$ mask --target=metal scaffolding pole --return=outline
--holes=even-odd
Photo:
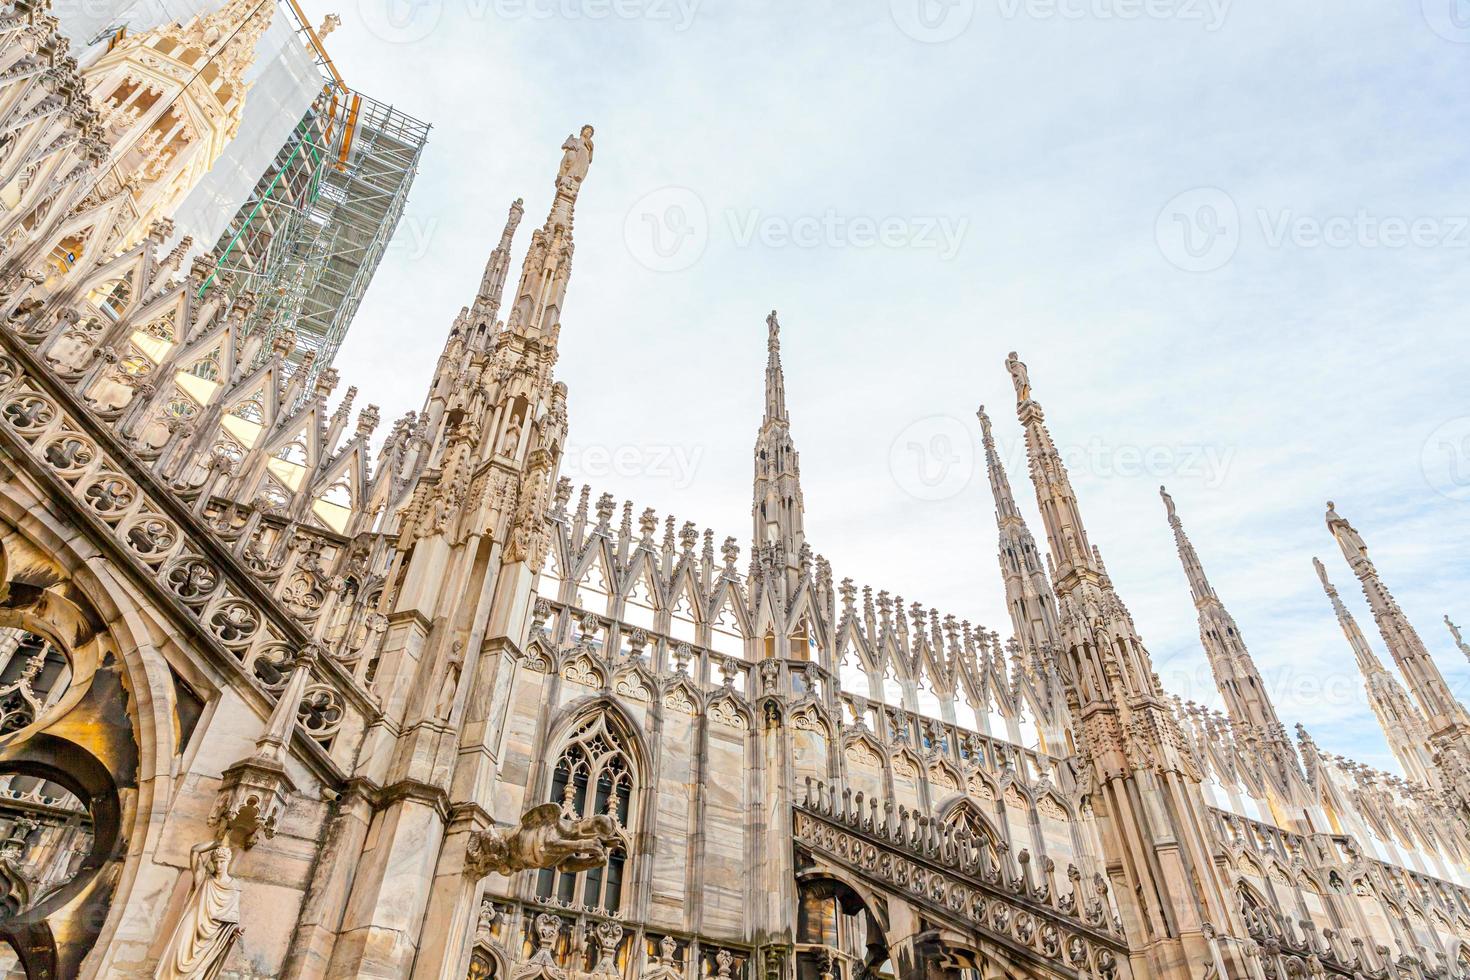
[[[216,244],[217,266],[200,291],[221,288],[231,297],[247,291],[255,294],[257,304],[246,323],[246,332],[264,331],[270,338],[287,329],[296,332],[297,348],[290,361],[298,365],[306,350],[315,350],[311,378],[331,364],[402,214],[430,125],[350,89],[327,57],[319,39],[292,0],[287,5],[299,33],[311,47],[324,77],[324,88]]]

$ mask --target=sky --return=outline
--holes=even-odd
[[[1310,559],[1319,555],[1386,663],[1370,614],[1322,519],[1329,497],[1366,538],[1379,569],[1459,694],[1470,700],[1470,669],[1440,617],[1470,618],[1465,531],[1470,498],[1470,411],[1464,338],[1470,230],[1464,87],[1470,19],[1464,0],[803,0],[350,0],[327,45],[348,83],[434,125],[404,218],[336,364],[389,421],[420,404],[451,319],[471,298],[512,198],[527,200],[516,260],[548,209],[562,140],[592,122],[597,152],[577,206],[575,265],[564,315],[558,376],[570,386],[567,474],[635,503],[748,541],[752,445],[761,412],[767,312],[779,310],[792,431],[801,455],[808,537],[836,574],[1008,633],[975,407],[988,403],[1022,508],[1040,535],[1004,357],[1018,350],[1070,470],[1086,522],[1170,692],[1218,706],[1158,487],[1167,484],[1216,589],[1236,619],[1288,727],[1303,722],[1323,749],[1395,769]]]

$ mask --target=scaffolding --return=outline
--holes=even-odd
[[[314,352],[311,379],[331,364],[400,219],[428,135],[429,125],[348,87],[324,51],[317,33],[306,23],[294,0],[286,3],[298,31],[313,52],[324,77],[323,92],[308,109],[226,229],[215,248],[218,264],[199,292],[221,287],[230,297],[249,291],[257,301],[246,322],[245,333],[265,332],[262,355],[269,351],[269,339],[286,330],[295,331],[297,346],[289,361],[298,366],[307,349]]]

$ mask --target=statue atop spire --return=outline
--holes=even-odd
[[[524,262],[514,304],[507,319],[507,330],[525,336],[534,336],[550,340],[553,346],[560,327],[560,314],[571,272],[573,250],[572,226],[575,202],[593,157],[592,127],[584,124],[579,135],[569,136],[562,146],[564,153],[557,172],[555,197],[544,225],[534,232]]]
[[[1326,522],[1329,530],[1338,542],[1345,556],[1350,563],[1359,556],[1366,558],[1368,549],[1362,538],[1349,522],[1336,512],[1334,502],[1329,500],[1327,504]]]
[[[766,319],[768,330],[768,360],[765,377],[765,409],[755,448],[755,473],[753,494],[754,541],[752,554],[758,554],[763,547],[774,547],[776,555],[785,555],[781,564],[787,571],[782,577],[789,594],[794,592],[800,571],[799,557],[804,545],[804,507],[800,483],[799,460],[791,435],[785,400],[784,375],[779,354],[779,323],[776,311],[772,310]]]
[[[1460,628],[1446,615],[1442,618],[1450,632],[1457,646],[1466,657],[1470,660],[1470,646],[1463,638]]]
[[[501,303],[510,264],[512,241],[524,212],[523,198],[517,198],[511,205],[498,245],[489,256],[479,289],[472,309],[473,317],[486,331],[493,330]]]
[[[1029,374],[1025,364],[1018,357],[1016,351],[1010,351],[1006,361],[1006,366],[1012,378],[1017,395],[1018,406],[1031,399],[1031,392]]]
[[[779,323],[776,310],[772,310],[766,319],[768,330],[768,362],[766,372],[765,401],[765,421],[788,421],[785,402],[784,375],[780,359]]]
[[[558,184],[565,180],[573,181],[578,187],[587,174],[593,157],[594,147],[592,139],[594,128],[590,125],[582,125],[579,135],[569,136],[562,146],[564,154],[559,170]]]
[[[1033,680],[1044,703],[1041,720],[1048,745],[1068,746],[1071,726],[1058,657],[1063,646],[1057,624],[1056,602],[1035,541],[1019,510],[995,443],[990,419],[983,405],[977,410],[988,474],[994,500],[998,537],[998,557],[1015,639],[1027,674]]]

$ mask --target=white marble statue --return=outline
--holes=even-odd
[[[157,980],[212,980],[220,975],[227,954],[241,934],[239,907],[239,885],[230,874],[231,849],[225,841],[210,841],[195,846],[190,853],[193,887],[189,900],[155,973]]]
[[[592,126],[584,124],[578,136],[569,136],[563,145],[564,155],[559,171],[559,177],[570,178],[579,184],[585,177],[592,161],[594,150],[592,138],[594,131]]]

